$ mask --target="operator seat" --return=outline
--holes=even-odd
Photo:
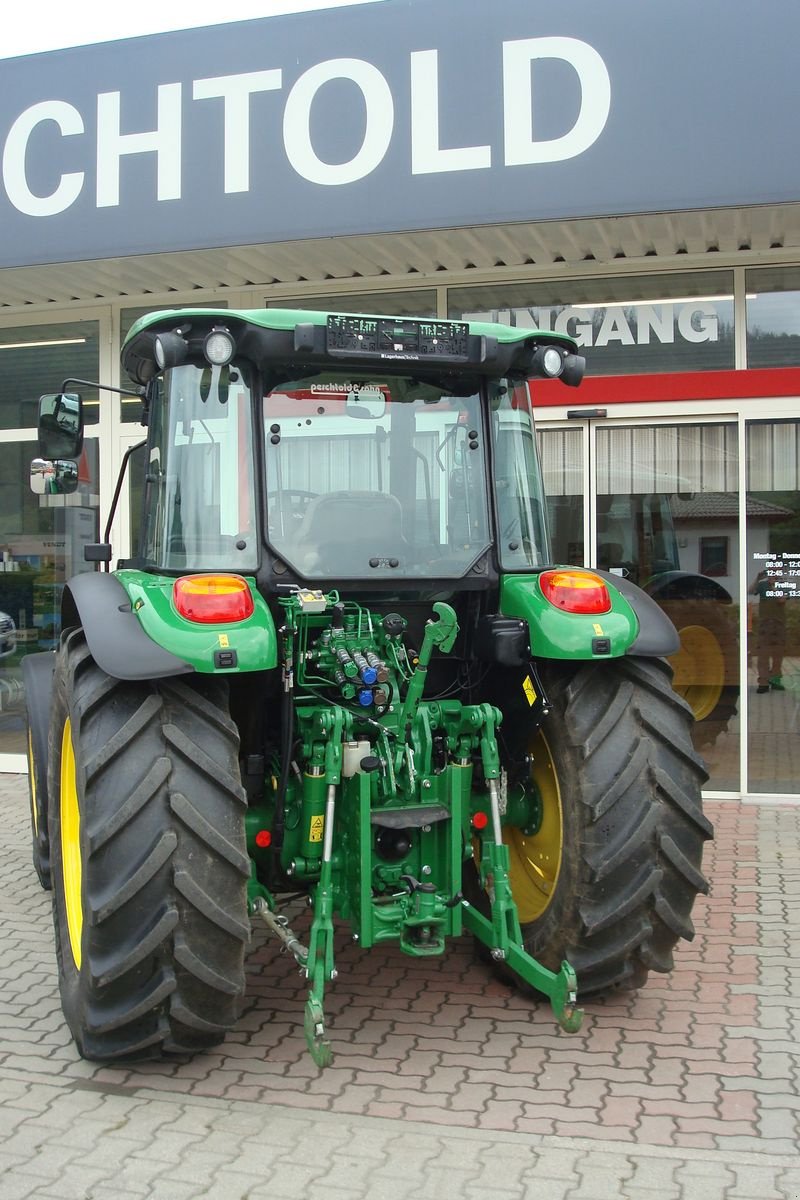
[[[401,566],[408,561],[409,547],[403,533],[403,515],[399,500],[393,495],[376,491],[358,491],[342,490],[317,496],[308,504],[290,558],[304,574],[311,576],[320,571],[327,575],[366,576],[371,572],[370,560],[396,558]]]

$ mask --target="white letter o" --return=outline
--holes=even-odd
[[[351,183],[366,176],[380,164],[389,146],[393,130],[394,110],[391,92],[385,78],[375,66],[363,60],[344,58],[319,63],[300,76],[288,95],[284,113],[283,132],[286,153],[290,163],[297,173],[311,182],[327,186]],[[336,164],[327,163],[320,159],[311,143],[310,128],[311,106],[318,90],[325,83],[339,78],[349,79],[360,89],[365,101],[367,117],[363,142],[357,154],[347,162]]]

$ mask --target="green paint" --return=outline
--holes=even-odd
[[[190,664],[200,673],[233,674],[274,668],[277,663],[277,639],[273,618],[253,579],[246,578],[254,603],[254,612],[246,621],[218,624],[203,624],[187,620],[178,613],[173,601],[174,578],[128,569],[115,572],[129,597],[132,607],[148,636],[156,643]],[[220,649],[236,651],[237,666],[220,670],[215,666],[213,654]]]
[[[607,586],[612,606],[608,613],[589,615],[562,611],[545,598],[540,588],[538,574],[508,575],[502,579],[500,609],[504,616],[523,618],[529,623],[532,656],[551,659],[590,660],[619,657],[626,654],[638,635],[638,620],[629,602],[612,586]],[[593,651],[593,639],[598,637],[610,639],[610,654],[598,654]]]

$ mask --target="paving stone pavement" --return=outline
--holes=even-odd
[[[589,1005],[582,1033],[568,1036],[556,1029],[548,1011],[495,980],[463,939],[442,959],[419,963],[390,948],[364,953],[342,938],[337,951],[338,980],[328,993],[336,1063],[322,1073],[307,1058],[302,1031],[304,990],[293,961],[257,930],[249,960],[248,1000],[236,1031],[218,1051],[182,1064],[112,1069],[80,1060],[64,1026],[58,997],[49,902],[31,868],[26,779],[5,775],[0,787],[0,1200],[126,1200],[127,1196],[171,1200],[285,1200],[308,1196],[318,1200],[513,1200],[800,1200],[800,807],[708,804],[717,834],[704,863],[713,891],[695,907],[696,939],[678,950],[672,975],[652,978],[641,992]]]

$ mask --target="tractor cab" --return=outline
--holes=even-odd
[[[537,570],[550,559],[527,378],[530,374],[559,375],[575,386],[584,368],[570,338],[456,322],[421,322],[297,313],[294,328],[285,329],[289,314],[272,310],[250,313],[207,312],[150,314],[133,327],[123,352],[124,364],[145,389],[146,461],[141,538],[131,565],[156,572],[221,571],[255,574],[268,594],[290,583],[349,584],[380,592],[450,580],[451,589],[492,587],[501,571]],[[65,408],[75,426],[79,395],[43,398],[42,451],[66,458],[63,430],[49,434],[53,408]],[[388,351],[366,348],[370,339]]]
[[[129,370],[147,389],[148,431],[144,515],[136,565],[158,571],[228,570],[256,574],[266,594],[292,583],[345,584],[380,593],[418,589],[450,580],[450,590],[492,586],[501,570],[537,570],[550,558],[527,380],[529,374],[561,375],[574,386],[584,370],[570,339],[458,322],[395,320],[269,311],[235,315],[225,312],[158,314],[143,318],[131,332],[122,356]]]

